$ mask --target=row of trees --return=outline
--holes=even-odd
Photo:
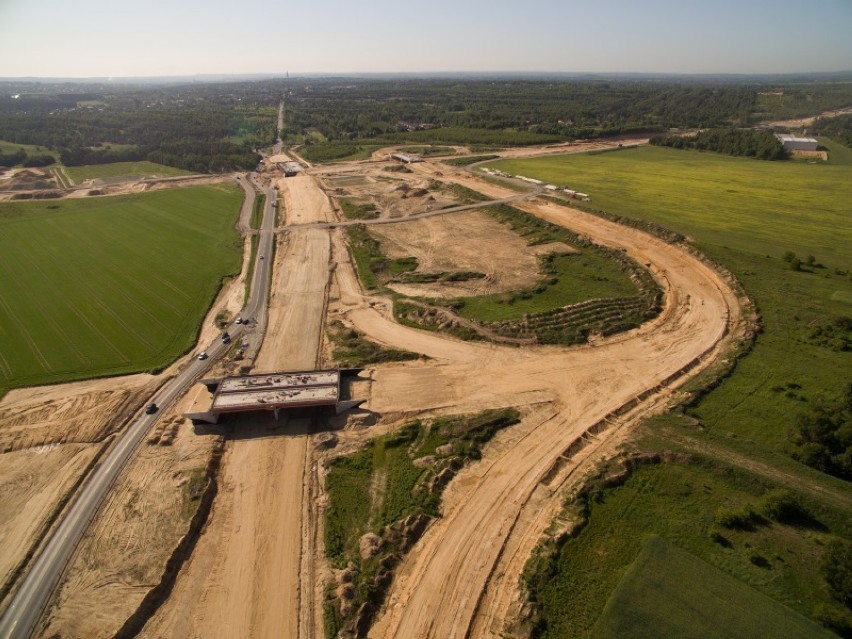
[[[288,134],[297,135],[316,130],[329,140],[385,138],[390,134],[406,134],[411,124],[467,130],[518,131],[560,139],[578,138],[640,130],[660,130],[672,127],[693,127],[747,123],[754,103],[754,92],[747,88],[631,81],[619,82],[518,80],[506,81],[433,79],[429,80],[363,80],[342,84],[338,81],[300,81],[290,85],[286,113]]]
[[[20,165],[27,167],[40,167],[47,166],[55,162],[54,156],[47,154],[42,154],[30,155],[23,149],[19,149],[10,153],[4,153],[0,152],[0,167],[10,167]]]
[[[829,401],[824,398],[816,399],[808,412],[802,414],[798,417],[794,443],[797,447],[793,455],[802,462],[819,470],[852,481],[852,383],[847,385],[843,396],[835,401]]]
[[[651,138],[650,144],[660,146],[667,146],[672,148],[706,150],[737,156],[751,157],[764,160],[779,160],[786,159],[787,155],[782,144],[773,134],[763,131],[735,129],[709,129],[700,132],[694,136],[656,136]]]
[[[815,135],[820,135],[834,138],[848,147],[852,148],[852,114],[839,116],[834,118],[818,118],[815,122],[812,128]]]

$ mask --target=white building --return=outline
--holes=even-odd
[[[818,141],[813,138],[807,138],[799,137],[783,134],[776,134],[776,136],[782,143],[784,151],[790,152],[793,151],[816,151],[818,146]]]

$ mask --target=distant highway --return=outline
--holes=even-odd
[[[153,402],[159,407],[158,413],[150,415],[142,413],[132,421],[101,462],[95,466],[78,493],[67,508],[53,534],[48,537],[18,588],[0,623],[0,639],[26,639],[30,637],[79,542],[125,465],[149,430],[165,411],[210,369],[214,362],[231,348],[218,339],[206,348],[209,358],[203,361],[193,358],[176,377],[166,382],[146,403]],[[267,195],[249,301],[242,312],[242,317],[257,317],[259,336],[265,330],[275,224],[275,194],[272,188],[260,187],[253,176],[252,181]],[[253,205],[255,194],[253,186],[242,175],[236,179],[245,190],[249,208]],[[227,331],[236,339],[246,330],[243,325],[233,324]]]

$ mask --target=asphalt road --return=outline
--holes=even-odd
[[[18,588],[0,623],[0,639],[25,639],[31,636],[80,540],[127,462],[151,427],[172,404],[207,372],[215,361],[231,348],[218,339],[205,349],[209,357],[203,361],[193,358],[178,375],[165,383],[146,403],[156,403],[160,411],[149,416],[143,412],[132,421],[101,462],[95,466],[79,492],[67,508],[58,525],[47,539]],[[258,186],[266,193],[267,197],[250,297],[242,313],[242,317],[255,317],[258,323],[255,335],[262,336],[265,329],[274,236],[275,210],[275,194],[273,189]],[[245,177],[238,178],[253,206],[254,190]],[[245,330],[242,324],[235,324],[227,329],[235,341]]]

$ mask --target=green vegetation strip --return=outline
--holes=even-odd
[[[129,196],[48,202],[7,203],[0,205],[0,318],[0,389],[160,369],[192,346],[202,317],[217,293],[222,278],[239,271],[242,245],[233,228],[243,193],[234,185],[184,188]]]
[[[482,445],[493,437],[498,430],[518,422],[521,416],[515,409],[501,409],[473,415],[408,422],[396,432],[370,441],[365,449],[334,461],[326,478],[329,501],[325,516],[325,548],[333,566],[346,571],[341,582],[330,589],[329,596],[336,589],[339,597],[325,601],[326,630],[353,632],[357,628],[366,628],[382,602],[396,565],[423,532],[430,519],[439,515],[440,497],[444,487],[467,460],[479,458]],[[362,553],[362,536],[372,532],[371,551]]]
[[[359,367],[381,363],[419,359],[420,355],[409,351],[385,348],[368,339],[357,330],[348,328],[338,320],[332,323],[328,331],[328,335],[333,347],[333,360],[342,367]]]
[[[266,195],[264,192],[256,190],[250,224],[251,228],[256,230],[261,228],[266,204]]]
[[[341,197],[337,200],[346,219],[374,219],[379,216],[379,212],[372,203],[358,203],[350,199]]]
[[[77,183],[90,179],[99,179],[125,177],[152,178],[175,177],[193,174],[188,171],[147,161],[121,162],[103,164],[76,166],[66,166],[64,171]]]
[[[449,158],[441,161],[447,164],[455,166],[467,166],[479,162],[487,161],[498,158],[499,156],[491,154],[485,155],[468,156],[456,158]]]
[[[602,617],[588,637],[595,639],[617,637],[627,639],[670,637],[705,639],[723,639],[729,637],[783,637],[798,639],[835,636],[810,620],[698,558],[655,535],[646,541],[639,555],[607,604]]]

